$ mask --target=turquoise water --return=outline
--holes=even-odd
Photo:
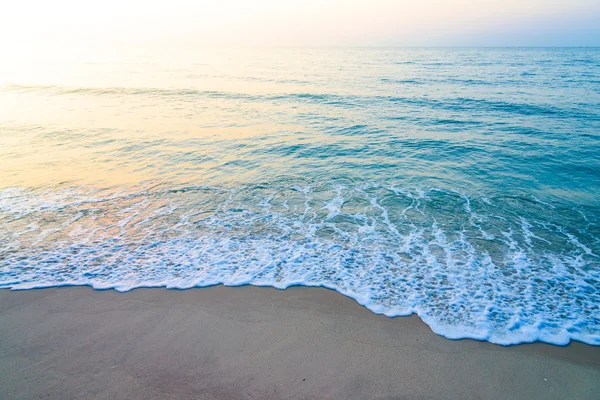
[[[416,313],[437,333],[450,338],[475,338],[501,344],[541,341],[563,345],[574,339],[598,346],[600,337],[600,49],[251,49],[199,50],[173,55],[133,55],[108,61],[74,59],[60,64],[51,60],[6,72],[0,91],[0,287],[18,289],[81,284],[121,290],[152,286],[183,288],[212,285],[325,286],[353,298],[375,312],[393,316]]]

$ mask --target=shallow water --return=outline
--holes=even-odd
[[[392,316],[416,313],[438,333],[450,338],[471,337],[505,345],[537,340],[564,345],[572,339],[600,345],[600,49],[204,49],[156,56],[132,55],[101,62],[82,57],[59,63],[48,59],[20,68],[3,67],[0,95],[0,287],[19,289],[76,284],[124,290],[142,286],[190,287],[211,285],[326,286],[352,297],[374,311]]]

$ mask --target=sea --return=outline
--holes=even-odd
[[[564,346],[572,340],[600,346],[600,48],[240,48],[182,48],[102,55],[73,53],[63,57],[48,56],[0,66],[0,287],[16,290],[78,285],[125,292],[140,287],[183,289],[223,284],[267,286],[283,289],[293,286],[321,286],[352,298],[374,312],[392,317],[416,314],[436,333],[451,339],[470,338],[506,345],[538,341]]]

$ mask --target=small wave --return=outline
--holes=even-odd
[[[426,83],[422,81],[417,79],[397,79],[385,78],[381,78],[382,83],[402,84],[411,84],[418,85]]]
[[[10,84],[5,86],[5,90],[9,90],[27,92],[44,92],[56,95],[81,94],[100,95],[114,95],[118,96],[129,95],[146,95],[169,96],[203,96],[220,98],[227,97],[237,98],[244,97],[252,98],[252,96],[240,93],[235,93],[207,90],[181,89],[147,88],[117,87],[75,87],[44,85],[22,85]]]
[[[276,101],[283,100],[307,102],[318,104],[326,104],[335,105],[352,106],[352,99],[358,96],[347,96],[331,94],[312,93],[254,94],[208,90],[182,89],[144,88],[112,87],[76,87],[54,86],[34,86],[10,84],[4,86],[4,90],[23,92],[37,92],[46,93],[54,95],[61,95],[84,94],[96,96],[135,96],[139,95],[163,97],[198,97],[218,99],[257,101]]]
[[[39,92],[57,95],[87,94],[97,96],[107,95],[111,96],[138,95],[164,97],[193,97],[254,102],[277,102],[282,101],[326,105],[345,108],[352,108],[377,104],[391,103],[431,109],[441,109],[451,111],[471,111],[513,114],[527,116],[543,116],[557,118],[584,118],[595,121],[600,120],[600,113],[590,113],[583,109],[552,106],[547,104],[520,103],[496,100],[462,97],[439,99],[433,99],[426,96],[422,97],[346,94],[322,93],[288,93],[276,94],[270,93],[254,94],[206,90],[184,89],[137,88],[117,87],[74,87],[52,86],[32,86],[11,84],[4,86],[4,90],[26,92]],[[407,82],[417,83],[421,81],[406,80],[401,82]]]
[[[505,345],[538,340],[563,345],[573,339],[600,346],[600,314],[596,305],[600,302],[600,263],[597,230],[590,222],[598,219],[598,209],[552,204],[536,197],[475,195],[436,187],[415,187],[349,180],[327,181],[296,181],[292,184],[283,182],[237,187],[155,187],[132,193],[117,193],[106,196],[89,191],[43,192],[14,188],[0,191],[0,287],[18,289],[70,285],[87,285],[124,291],[139,287],[193,288],[218,284],[274,286],[282,289],[293,285],[324,286],[351,297],[375,312],[391,316],[417,314],[436,332],[450,338],[473,338]]]

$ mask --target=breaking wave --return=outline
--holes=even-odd
[[[113,288],[122,292],[140,287],[194,288],[219,284],[271,286],[281,289],[295,285],[328,287],[354,299],[372,311],[390,316],[417,314],[437,333],[450,338],[475,338],[505,345],[538,340],[563,345],[573,339],[591,344],[600,345],[600,277],[598,209],[549,204],[532,197],[506,196],[490,197],[435,188],[405,187],[385,184],[330,181],[226,187],[162,187],[101,197],[83,190],[44,192],[12,188],[0,191],[0,244],[0,288],[24,289],[69,285],[89,285],[98,289]]]

